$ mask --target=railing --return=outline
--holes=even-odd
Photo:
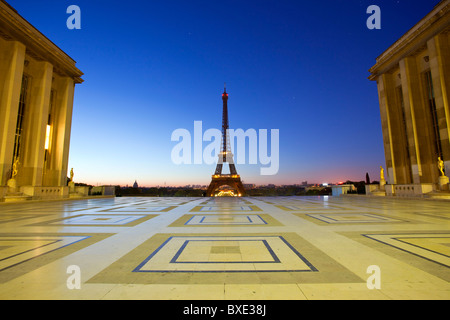
[[[237,178],[241,177],[238,175],[226,174],[222,174],[218,175],[216,174],[211,176],[213,177],[211,178]]]

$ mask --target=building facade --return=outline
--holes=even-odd
[[[377,82],[387,173],[385,189],[387,195],[419,195],[442,190],[439,185],[440,171],[438,167],[438,159],[442,160],[445,168],[446,176],[450,175],[450,113],[449,109],[450,89],[450,0],[445,0],[438,3],[433,10],[376,59],[376,64],[369,70],[371,74],[369,79]]]
[[[0,0],[0,201],[16,198],[28,198],[39,199],[67,197],[69,191],[67,186],[68,160],[75,84],[82,83],[82,72],[75,66],[76,62],[23,18],[6,1]]]

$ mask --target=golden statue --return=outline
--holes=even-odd
[[[441,176],[445,176],[444,169],[444,163],[440,157],[438,157],[438,167],[441,174]]]
[[[16,175],[17,177],[18,172],[19,160],[17,157],[14,161],[12,168],[12,177],[10,178],[14,179]]]
[[[384,170],[382,166],[380,166],[380,181],[386,180],[384,178]]]
[[[73,177],[74,175],[73,168],[71,168],[70,175],[70,181],[73,182]]]

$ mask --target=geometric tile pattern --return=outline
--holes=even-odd
[[[242,235],[238,234],[190,234],[171,233],[155,235],[90,279],[88,283],[93,284],[116,283],[152,284],[156,283],[188,284],[193,282],[199,284],[241,283],[258,284],[267,284],[296,282],[309,283],[338,283],[342,282],[361,283],[361,279],[336,261],[325,255],[295,233],[278,233]]]
[[[306,205],[301,204],[303,205],[276,205],[274,206],[278,208],[285,211],[305,211],[323,210],[342,209],[342,207],[327,205],[320,206],[316,206],[312,204],[304,204]]]
[[[284,272],[318,271],[312,265],[281,236],[230,236],[226,237],[220,236],[171,236],[158,248],[153,252],[138,266],[132,271],[137,272],[271,272],[275,271]]]
[[[62,225],[85,226],[121,226],[130,225],[134,222],[140,219],[145,218],[152,217],[145,215],[108,215],[103,214],[99,215],[80,215],[48,223],[50,225]]]
[[[0,203],[0,299],[135,299],[139,298],[162,299],[450,299],[450,202],[418,199],[411,200],[381,197],[347,196],[291,196],[284,197],[203,198],[177,197],[118,197],[77,200],[13,203]],[[78,265],[82,275],[81,290],[69,290],[66,285],[68,265]],[[381,269],[381,289],[371,290],[365,285],[368,278],[367,267],[375,264]]]
[[[124,206],[126,207],[121,207],[103,210],[101,211],[110,212],[135,212],[133,213],[142,212],[167,212],[175,208],[177,206]]]
[[[84,236],[36,236],[24,237],[4,236],[0,236],[0,271],[2,271],[32,259],[50,252],[64,247],[87,238]]]
[[[25,274],[59,259],[79,250],[87,247],[110,236],[112,234],[51,234],[20,234],[16,235],[0,234],[0,284]]]
[[[189,214],[183,215],[178,219],[169,225],[168,227],[247,227],[282,226],[282,224],[271,216],[267,214],[242,214],[228,213],[224,214],[216,213],[210,213],[208,214]]]
[[[266,214],[237,214],[233,213],[221,214],[218,213],[214,214],[191,214],[183,215],[178,219],[168,226],[171,227],[241,227],[243,226],[248,227],[254,226],[256,227],[271,226],[282,226],[282,224],[270,215]]]
[[[336,224],[359,223],[385,223],[400,222],[404,221],[396,219],[395,218],[385,217],[379,215],[364,213],[366,214],[356,213],[334,213],[332,214],[306,214],[308,216],[329,224]]]
[[[268,223],[259,215],[194,215],[184,224],[189,226],[194,225],[207,225],[209,226],[213,225],[217,226],[228,225],[265,225]]]
[[[24,219],[34,218],[35,216],[36,215],[24,214],[15,213],[13,214],[1,214],[0,217],[0,223],[7,223]]]
[[[259,207],[252,205],[254,206],[202,206],[197,206],[192,209],[191,208],[191,212],[198,212],[219,211],[226,212],[230,211],[235,212],[257,211],[262,211]]]
[[[450,233],[435,233],[431,234],[415,233],[403,233],[399,234],[363,234],[366,237],[407,252],[425,259],[450,268]]]
[[[143,222],[156,216],[157,215],[137,215],[111,214],[82,214],[60,219],[52,220],[34,224],[31,225],[50,226],[92,226],[99,227],[122,226],[126,226],[131,227]]]

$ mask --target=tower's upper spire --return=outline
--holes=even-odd
[[[228,93],[226,91],[226,83],[224,83],[224,91],[222,95],[222,99],[224,100],[224,104],[225,102],[228,98]],[[223,107],[226,108],[226,106]]]

